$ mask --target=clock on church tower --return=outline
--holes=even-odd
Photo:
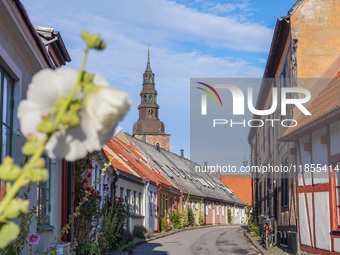
[[[140,94],[141,98],[141,102],[138,107],[139,113],[139,119],[134,123],[133,128],[133,136],[148,143],[169,151],[170,150],[169,139],[170,135],[164,133],[164,123],[159,120],[158,116],[159,106],[157,103],[157,92],[155,89],[155,76],[151,69],[150,62],[150,51],[148,48],[148,53],[147,66],[145,71],[143,75],[143,88]]]

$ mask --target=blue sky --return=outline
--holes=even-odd
[[[60,32],[73,61],[66,67],[79,69],[84,46],[79,33],[85,29],[92,33],[99,33],[107,43],[107,48],[101,52],[90,52],[87,68],[88,71],[102,74],[112,86],[125,90],[129,94],[134,105],[120,125],[124,130],[132,134],[132,125],[138,118],[139,93],[142,88],[142,76],[146,66],[147,54],[147,43],[151,42],[151,66],[154,73],[160,108],[159,117],[165,124],[165,131],[170,135],[171,151],[177,153],[183,148],[187,157],[190,149],[189,96],[190,78],[225,78],[262,77],[277,17],[285,16],[296,0],[218,0],[214,1],[192,0],[169,1],[165,0],[118,0],[86,1],[74,0],[70,1],[22,0],[25,7],[34,25],[51,27]],[[243,147],[244,155],[249,155],[249,148],[245,138]]]

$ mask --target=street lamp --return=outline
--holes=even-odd
[[[248,166],[248,161],[246,157],[244,155],[244,159],[242,161],[244,167]]]

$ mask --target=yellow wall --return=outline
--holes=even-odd
[[[298,65],[298,78],[319,78],[335,60],[340,53],[340,0],[305,0],[301,6],[295,11],[291,17],[291,21],[292,35],[293,39],[298,39],[297,57]]]

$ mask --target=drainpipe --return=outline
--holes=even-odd
[[[150,182],[151,181],[147,180],[145,188],[145,209],[144,213],[145,217],[145,226],[149,228],[149,215],[147,215],[147,212],[149,212],[149,202],[148,204],[149,199],[148,192],[148,188],[150,184]]]
[[[115,183],[118,181],[119,177],[116,171],[115,170],[114,168],[113,175],[114,173],[114,178],[111,183],[111,194],[113,197],[114,199],[116,196],[116,188]]]
[[[159,183],[159,187],[157,191],[157,209],[158,207],[157,214],[157,228],[158,232],[162,232],[160,230],[160,223],[159,219],[160,209],[160,198],[159,193],[162,187],[162,183]]]

